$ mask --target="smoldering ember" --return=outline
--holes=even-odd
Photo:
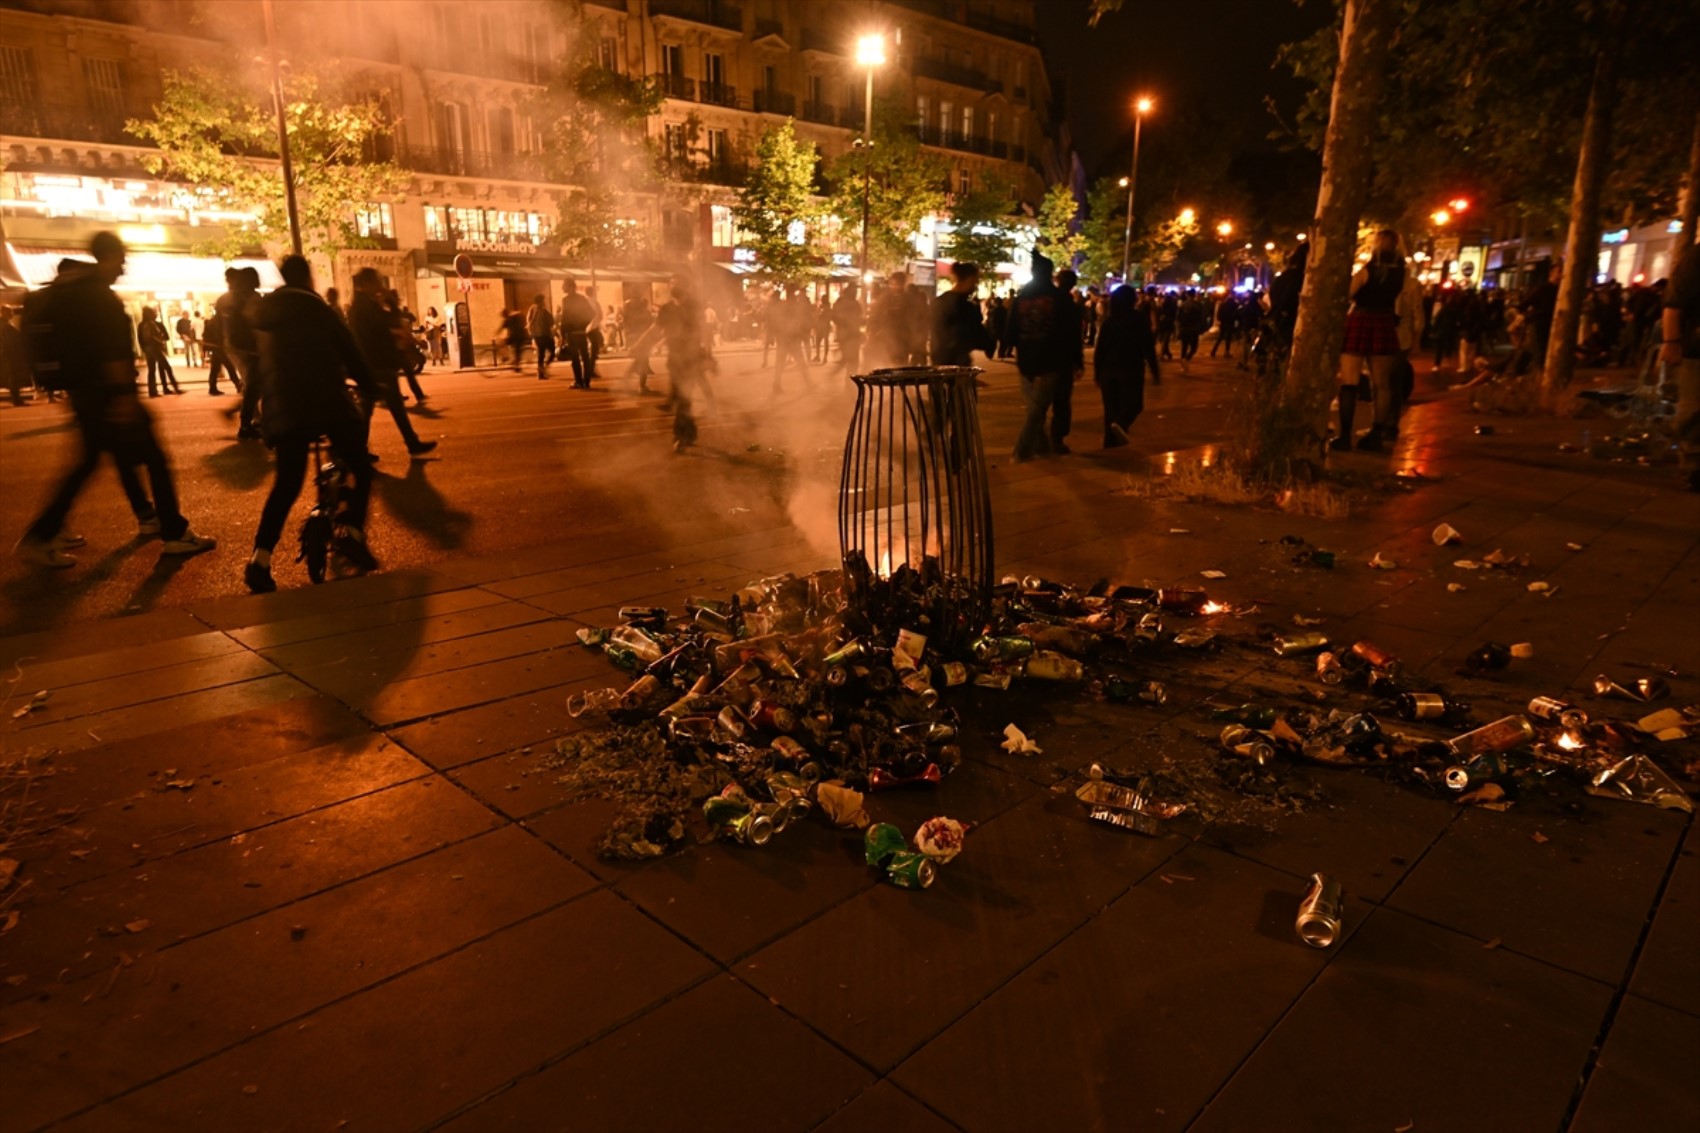
[[[698,1130],[1691,1131],[1700,1127],[1700,647],[1700,11],[1624,0],[1336,0],[1335,4],[1089,0],[0,0],[0,606],[0,1126],[7,1130]]]

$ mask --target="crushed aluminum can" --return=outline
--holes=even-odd
[[[822,658],[823,665],[830,667],[847,666],[854,661],[865,659],[867,651],[864,645],[858,640],[852,640],[833,652],[828,654]]]
[[[1323,652],[1317,656],[1315,669],[1316,675],[1324,684],[1337,685],[1344,681],[1346,673],[1337,655],[1332,652]]]
[[[1558,724],[1568,729],[1578,729],[1586,726],[1589,717],[1584,710],[1556,698],[1540,696],[1531,699],[1527,707],[1528,714],[1544,721]]]
[[[921,852],[902,850],[891,855],[885,862],[885,876],[890,883],[900,888],[923,889],[930,887],[937,878],[937,866],[934,860]]]
[[[1216,631],[1204,629],[1188,629],[1175,634],[1172,640],[1176,646],[1184,648],[1197,648],[1207,645],[1217,637]]]
[[[1025,661],[1024,674],[1030,678],[1054,681],[1078,681],[1084,679],[1085,673],[1083,665],[1079,661],[1054,651],[1041,650],[1034,653]]]
[[[621,696],[621,708],[628,710],[635,710],[640,708],[651,699],[660,693],[662,687],[660,681],[652,675],[643,675],[628,687]]]
[[[763,730],[787,734],[795,731],[798,723],[795,713],[790,709],[774,701],[763,699],[752,704],[747,714],[749,722],[754,726]]]
[[[1143,812],[1119,808],[1099,806],[1091,808],[1088,813],[1089,820],[1152,837],[1161,837],[1164,832],[1161,824],[1158,820]]]
[[[1446,745],[1454,754],[1467,758],[1492,753],[1502,753],[1533,743],[1536,738],[1534,727],[1528,719],[1521,715],[1510,715],[1446,741]]]
[[[603,628],[581,628],[576,631],[577,638],[581,645],[588,647],[604,646],[610,638],[610,630]]]
[[[1397,674],[1402,664],[1395,655],[1371,642],[1363,640],[1354,643],[1341,659],[1344,664],[1354,664],[1385,672]]]
[[[1165,629],[1162,617],[1158,612],[1152,611],[1142,615],[1136,625],[1133,635],[1137,641],[1148,643],[1158,641]]]
[[[1250,759],[1260,766],[1266,766],[1274,760],[1276,753],[1273,743],[1259,732],[1242,724],[1228,724],[1219,735],[1219,741],[1222,748],[1242,757]]]
[[[1669,694],[1669,686],[1664,678],[1657,676],[1638,678],[1626,685],[1621,684],[1604,674],[1595,677],[1592,685],[1597,696],[1610,696],[1640,702],[1649,702],[1663,698]]]
[[[969,678],[969,672],[967,666],[960,662],[946,662],[940,667],[948,688],[966,684]]]
[[[973,684],[982,687],[1006,690],[1011,687],[1012,677],[1008,670],[995,669],[977,672],[973,679]]]
[[[1275,638],[1273,649],[1277,656],[1294,656],[1316,650],[1326,649],[1329,644],[1328,635],[1318,632],[1288,635]]]
[[[1082,784],[1075,792],[1077,798],[1088,805],[1097,806],[1106,806],[1127,810],[1141,809],[1143,801],[1142,796],[1130,788],[1113,783],[1101,778],[1093,778]]]
[[[1587,789],[1592,795],[1642,803],[1692,813],[1693,802],[1673,779],[1648,756],[1639,753],[1630,756],[1595,776]]]
[[[864,846],[865,860],[868,865],[881,865],[895,853],[905,850],[908,845],[901,830],[891,823],[877,823],[868,826],[864,834]]]
[[[658,628],[666,624],[667,616],[666,607],[652,606],[621,606],[618,611],[619,618],[630,625],[639,625]]]
[[[1183,587],[1181,588],[1163,588],[1158,591],[1157,602],[1160,608],[1165,610],[1196,615],[1202,612],[1209,599],[1206,591],[1198,588]]]
[[[1311,875],[1309,886],[1301,901],[1295,923],[1296,932],[1302,941],[1311,947],[1325,949],[1337,942],[1342,929],[1344,896],[1342,887],[1339,881],[1325,874],[1317,873]]]

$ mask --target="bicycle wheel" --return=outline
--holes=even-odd
[[[332,519],[315,508],[303,522],[301,532],[301,560],[305,563],[311,583],[320,584],[325,580],[333,531]]]

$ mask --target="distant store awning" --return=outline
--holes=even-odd
[[[164,295],[206,294],[223,292],[226,288],[224,273],[227,267],[252,267],[259,273],[261,290],[267,290],[281,286],[283,282],[274,264],[262,258],[242,258],[226,261],[216,257],[154,252],[131,252],[127,254],[125,274],[114,287],[118,292],[139,292]],[[7,249],[25,285],[37,288],[51,282],[57,273],[59,261],[66,258],[87,260],[86,253],[70,249],[24,248],[8,245]]]
[[[473,278],[492,279],[536,278],[569,279],[581,282],[591,282],[592,274],[588,268],[545,264],[519,259],[514,260],[473,261]],[[595,274],[596,281],[649,281],[669,279],[673,273],[668,271],[618,267],[598,268]],[[453,279],[457,274],[451,261],[433,260],[427,262],[423,271]]]

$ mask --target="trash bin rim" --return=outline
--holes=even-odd
[[[970,379],[984,371],[980,367],[966,366],[913,366],[876,369],[864,374],[852,375],[852,381],[859,385],[894,386],[919,386],[942,380],[953,380]]]

